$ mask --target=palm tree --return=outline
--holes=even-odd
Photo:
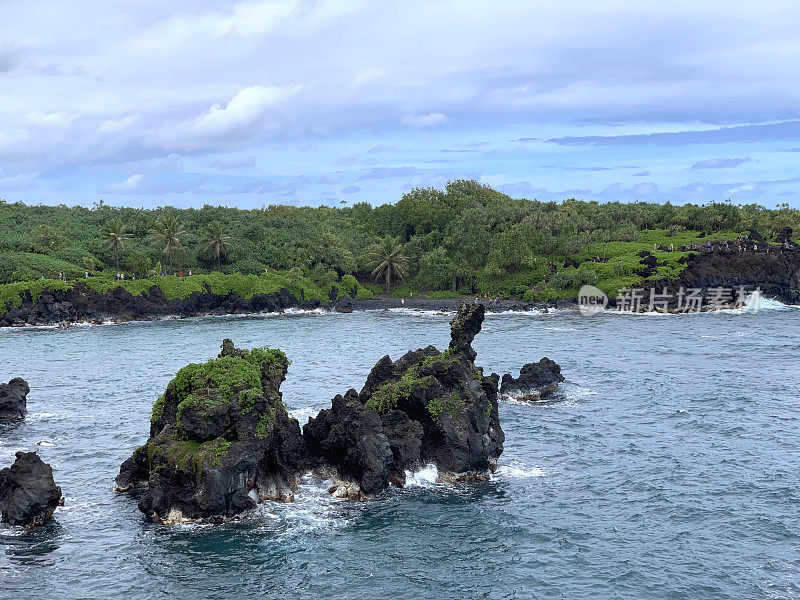
[[[221,255],[227,255],[227,251],[230,246],[230,235],[226,234],[224,229],[221,223],[217,221],[212,221],[202,231],[203,238],[206,243],[204,250],[211,249],[217,261],[218,271],[221,267]]]
[[[120,271],[119,260],[119,251],[124,249],[124,241],[130,237],[126,227],[119,219],[108,220],[105,226],[101,230],[100,235],[105,242],[107,247],[114,253],[117,271]]]
[[[373,249],[371,253],[372,261],[370,265],[373,269],[372,274],[376,281],[383,279],[386,293],[388,294],[391,286],[392,277],[396,277],[402,280],[408,272],[407,259],[402,251],[403,247],[397,240],[391,237],[386,237],[378,242]]]
[[[176,250],[182,249],[181,239],[185,234],[185,230],[176,215],[166,214],[156,221],[156,225],[150,232],[153,239],[164,244],[164,254],[168,257],[169,263],[169,271],[171,272],[173,268],[173,257]]]

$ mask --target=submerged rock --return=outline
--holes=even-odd
[[[26,397],[30,390],[28,383],[21,378],[15,378],[10,380],[7,384],[0,384],[0,419],[4,419],[15,420],[24,418],[26,410]]]
[[[503,374],[500,392],[501,396],[524,401],[536,401],[546,397],[556,390],[559,383],[565,381],[561,373],[561,366],[545,356],[537,363],[528,363],[522,367],[519,377],[515,378],[509,374]]]
[[[257,348],[249,350],[236,349],[230,340],[224,340],[220,356],[203,364],[190,364],[180,370],[154,405],[149,439],[121,467],[115,486],[118,491],[145,488],[138,507],[145,513],[161,521],[192,520],[216,520],[232,517],[255,506],[258,500],[292,501],[304,452],[304,448],[298,423],[288,415],[279,390],[290,362],[280,350]]]
[[[61,488],[55,485],[51,467],[47,464],[34,452],[17,452],[15,461],[11,467],[0,470],[0,521],[13,525],[30,526],[43,525],[52,515],[55,509],[63,503]]]
[[[350,391],[333,399],[332,408],[323,410],[302,428],[312,467],[333,473],[337,480],[331,491],[333,495],[360,499],[378,493],[392,484],[402,486],[405,482],[405,471],[430,463],[437,467],[441,479],[452,481],[486,479],[497,467],[497,461],[503,449],[504,434],[499,424],[497,375],[486,376],[474,364],[475,352],[471,344],[484,319],[484,306],[463,304],[451,324],[451,340],[449,348],[442,353],[432,346],[407,353],[395,362],[385,355],[373,368],[361,392]]]

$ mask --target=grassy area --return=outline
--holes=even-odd
[[[359,299],[373,298],[373,293],[370,287],[360,285],[351,277],[352,281],[347,280],[347,274],[341,281],[315,282],[291,270],[284,272],[272,272],[260,275],[251,275],[214,273],[181,277],[173,276],[158,276],[141,279],[120,281],[101,277],[80,278],[75,280],[99,293],[105,293],[115,288],[122,288],[134,295],[141,295],[155,285],[159,287],[168,299],[185,298],[194,292],[203,292],[208,287],[214,295],[226,295],[230,294],[249,299],[254,295],[275,293],[285,288],[298,298],[303,297],[307,300],[328,300],[332,285],[337,287],[337,297],[352,292]],[[34,302],[48,290],[67,290],[72,288],[75,282],[67,282],[51,279],[40,279],[0,285],[0,313],[6,312],[11,306],[19,306],[26,292],[30,292]]]
[[[505,278],[503,288],[526,301],[559,299],[577,296],[580,287],[585,284],[593,285],[610,295],[616,295],[621,288],[639,286],[649,281],[678,277],[685,266],[680,260],[692,252],[681,252],[677,248],[694,244],[701,246],[712,240],[730,240],[746,232],[729,230],[702,237],[698,231],[669,232],[663,229],[638,231],[634,241],[618,241],[589,243],[568,258],[580,263],[579,267],[563,268],[564,256],[537,256],[532,267]],[[307,300],[328,300],[334,286],[338,298],[346,294],[358,299],[369,299],[384,293],[381,285],[359,282],[351,273],[338,278],[332,270],[317,279],[296,268],[259,274],[221,273],[217,272],[182,277],[172,276],[158,276],[133,280],[117,281],[104,274],[85,279],[82,272],[73,274],[74,268],[61,271],[100,294],[115,288],[122,288],[137,296],[157,285],[169,299],[184,298],[194,292],[204,292],[207,286],[216,295],[232,295],[250,299],[253,295],[275,293],[285,288],[298,298],[303,297]],[[10,306],[19,305],[24,294],[29,291],[35,302],[45,290],[69,290],[74,283],[50,279],[37,279],[0,285],[0,314]],[[389,295],[394,298],[423,297],[435,299],[473,296],[475,292],[461,290],[457,293],[442,290],[423,292],[408,282],[402,281],[392,287]],[[650,252],[658,261],[655,274],[646,279],[637,273],[643,269],[639,253],[644,250]],[[492,279],[491,273],[483,271],[478,275],[487,280],[480,285],[491,293],[497,288],[497,281]],[[556,263],[557,273],[550,273],[546,266],[549,259]],[[38,255],[33,255],[38,260],[56,260]],[[593,262],[595,256],[601,257],[606,262]],[[675,247],[671,253],[663,248]]]
[[[550,300],[577,296],[580,287],[585,284],[593,285],[610,295],[616,295],[621,288],[639,286],[646,282],[678,277],[685,266],[679,259],[693,253],[677,251],[680,246],[703,245],[712,240],[731,240],[746,232],[736,231],[722,231],[713,235],[700,237],[698,231],[683,231],[671,235],[665,230],[645,230],[638,233],[636,241],[626,242],[591,243],[573,259],[582,264],[578,267],[560,268],[538,287],[534,286],[526,295],[527,301],[535,298]],[[648,251],[657,259],[658,263],[655,274],[646,279],[636,273],[643,268],[639,254],[643,250]],[[605,258],[606,262],[592,262],[595,256]],[[674,251],[662,250],[669,247],[672,243]]]

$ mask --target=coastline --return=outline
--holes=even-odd
[[[232,293],[214,293],[209,285],[182,297],[168,297],[155,283],[137,295],[119,286],[104,292],[96,291],[78,281],[67,289],[45,289],[35,300],[28,291],[20,299],[20,303],[0,315],[0,327],[49,326],[63,327],[83,323],[96,324],[226,315],[254,315],[285,312],[291,310],[347,313],[366,310],[412,310],[454,313],[462,303],[480,302],[489,313],[509,312],[549,312],[555,310],[578,310],[578,300],[576,296],[550,301],[503,299],[494,301],[472,295],[453,298],[398,297],[383,296],[367,299],[359,299],[333,292],[328,300],[309,299],[300,291],[299,298],[285,287],[273,293],[254,293],[249,298]],[[645,291],[642,306],[631,312],[647,312],[647,303],[651,289],[658,294],[667,291],[672,300],[667,303],[666,312],[683,312],[676,299],[681,290],[692,289],[708,292],[724,287],[732,290],[741,287],[751,291],[759,288],[763,299],[773,299],[789,306],[800,304],[800,252],[766,254],[717,252],[705,252],[689,256],[681,273],[673,279],[643,280],[632,285]],[[736,309],[736,305],[724,306],[718,305],[699,308],[703,312],[720,308]],[[607,307],[614,309],[618,299],[612,293],[607,299]]]

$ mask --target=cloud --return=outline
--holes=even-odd
[[[692,131],[663,132],[643,134],[631,134],[612,136],[574,136],[548,139],[547,142],[567,146],[582,146],[586,145],[605,146],[647,145],[670,146],[717,143],[750,143],[792,140],[800,140],[800,121],[787,121],[782,123],[747,125]]]
[[[353,194],[357,193],[361,191],[360,187],[356,185],[351,185],[346,187],[341,190],[341,193],[346,194]]]
[[[497,186],[498,190],[513,197],[520,198],[535,199],[541,201],[560,201],[570,198],[576,198],[580,199],[591,195],[591,190],[587,189],[568,189],[557,191],[552,191],[542,187],[534,186],[532,182],[528,181],[517,181],[504,183]]]
[[[708,159],[696,162],[690,168],[694,170],[699,169],[711,169],[730,168],[737,167],[747,162],[749,162],[753,159],[747,158],[714,158],[712,159]]]
[[[341,183],[342,179],[340,172],[333,172],[324,175],[319,178],[318,183],[322,185],[335,185]]]
[[[255,164],[255,156],[240,156],[238,157],[233,157],[227,160],[218,159],[210,163],[210,167],[219,169],[228,170],[241,169],[253,167]]]
[[[379,144],[369,148],[366,152],[368,154],[374,154],[386,152],[394,149],[394,147],[390,145],[386,144]]]
[[[619,170],[631,169],[635,169],[639,167],[629,165],[609,166],[569,166],[547,165],[542,165],[543,168],[572,171],[595,172]]]
[[[252,178],[237,183],[227,188],[214,188],[204,191],[214,194],[271,194],[280,193],[286,196],[293,196],[299,190],[311,184],[311,180],[307,177],[303,176],[278,179]]]
[[[417,173],[417,169],[412,166],[403,166],[401,167],[378,167],[370,169],[368,172],[360,176],[358,180],[400,178],[401,177],[405,178],[413,176]]]
[[[336,158],[345,155],[353,166],[335,186],[349,186],[370,168],[390,164],[379,152],[403,155],[397,163],[419,169],[446,158],[451,173],[493,173],[499,182],[531,181],[559,192],[558,173],[544,172],[536,164],[570,164],[579,180],[585,170],[587,183],[569,184],[605,190],[615,179],[604,165],[634,163],[646,155],[660,190],[673,190],[697,172],[677,166],[676,156],[696,156],[680,149],[695,144],[800,145],[800,39],[797,35],[798,3],[736,3],[735,10],[712,10],[703,3],[675,2],[658,11],[631,11],[630,2],[555,4],[510,0],[502,6],[468,0],[466,8],[450,1],[368,2],[364,0],[245,0],[99,3],[77,0],[67,4],[6,3],[0,30],[0,70],[14,93],[5,94],[0,119],[0,159],[6,176],[32,172],[40,174],[23,199],[48,202],[40,190],[56,190],[69,177],[71,188],[52,202],[83,202],[98,189],[97,173],[142,174],[141,189],[158,189],[153,164],[172,153],[181,155],[179,167],[221,183],[192,190],[201,205],[205,188],[220,194],[241,182],[220,181],[224,163],[256,157],[252,168],[264,191],[292,177],[308,176],[312,182],[337,169]],[[444,181],[442,174],[424,172],[369,186],[370,201],[395,199],[403,186]],[[792,169],[775,154],[773,162],[752,147],[724,147],[698,156],[757,156],[759,169],[779,179]],[[293,189],[275,189],[274,194],[307,193],[303,201],[316,201],[329,191],[311,185]],[[501,151],[490,155],[459,151],[484,147]],[[746,184],[751,165],[740,165],[740,183]],[[504,147],[530,143],[503,155]]]
[[[190,177],[182,176],[165,178],[151,175],[135,174],[124,181],[110,185],[102,193],[121,195],[150,195],[173,194],[185,194],[199,190],[205,181],[205,177]]]
[[[410,115],[404,115],[401,119],[401,124],[417,128],[432,127],[448,122],[448,117],[442,113],[426,113],[428,114]]]
[[[141,186],[143,179],[143,174],[133,174],[124,181],[110,185],[107,190],[109,193],[124,194],[135,193]]]
[[[274,86],[254,86],[241,89],[223,108],[218,104],[214,105],[207,113],[200,116],[194,120],[194,128],[201,133],[221,134],[251,124],[262,116],[266,109],[289,98],[300,90],[300,86],[295,86],[290,88]]]
[[[224,107],[218,103],[197,117],[176,123],[168,123],[147,139],[145,144],[186,151],[194,151],[232,145],[256,138],[261,134],[268,136],[275,131],[267,113],[300,91],[301,86],[254,86],[241,89],[230,99]]]
[[[98,132],[104,134],[113,134],[125,130],[135,123],[137,119],[137,115],[129,115],[115,119],[109,119],[102,122],[98,128]]]
[[[11,48],[0,48],[0,73],[9,73],[17,69],[20,63],[20,58],[18,50]]]

